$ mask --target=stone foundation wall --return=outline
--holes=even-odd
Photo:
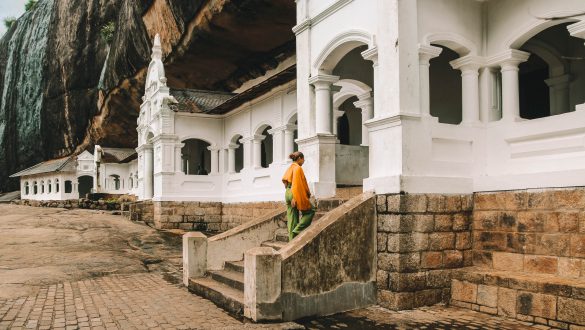
[[[377,195],[377,231],[378,269],[377,273],[378,303],[383,306],[394,310],[407,309],[449,301],[450,295],[451,274],[453,270],[472,265],[471,216],[473,199],[471,195],[405,194]]]
[[[562,277],[573,278],[585,277],[585,188],[571,188],[569,189],[524,190],[488,193],[475,193],[474,198],[473,224],[474,252],[474,265],[498,270],[517,271],[558,275]]]
[[[73,200],[64,200],[56,201],[52,200],[48,201],[26,200],[19,200],[11,202],[14,204],[27,206],[40,207],[64,208],[69,209],[78,209],[109,210],[114,211],[121,210],[123,203],[115,201],[111,201],[101,200],[95,201],[87,199],[75,199]]]
[[[227,230],[252,220],[266,215],[282,206],[284,202],[258,202],[256,203],[231,203],[222,205],[222,224],[225,224],[222,230]]]
[[[154,224],[154,211],[152,202],[148,201],[141,201],[132,203],[125,204],[128,206],[124,208],[124,211],[128,211],[127,215],[130,220],[135,221],[143,221],[150,224]]]
[[[279,202],[268,202],[224,204],[217,202],[153,202],[153,217],[155,227],[161,229],[177,229],[216,232],[225,231],[235,227],[241,224],[265,215],[273,211],[283,204]]]

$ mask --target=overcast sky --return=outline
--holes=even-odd
[[[12,16],[17,18],[24,13],[24,7],[26,0],[0,0],[0,37],[7,31],[3,22],[6,17],[10,17]]]

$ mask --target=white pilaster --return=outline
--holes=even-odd
[[[550,98],[550,114],[553,115],[561,114],[569,111],[569,91],[570,93],[569,85],[572,77],[568,74],[556,77],[545,80],[545,82],[549,88]]]
[[[374,101],[370,92],[366,93],[366,94],[358,96],[359,101],[354,102],[354,106],[361,109],[362,121],[362,135],[361,146],[369,146],[369,133],[367,125],[366,127],[366,122],[373,118],[374,112]]]
[[[338,81],[340,77],[324,74],[320,74],[309,79],[309,83],[315,87],[316,111],[315,115],[316,127],[316,134],[332,134],[332,130],[331,126],[332,120],[332,84]]]
[[[153,180],[154,166],[153,168],[154,162],[153,149],[152,145],[144,145],[139,147],[144,155],[144,162],[143,166],[144,170],[144,176],[143,180],[144,184],[144,194],[143,196],[145,200],[152,199],[154,191],[153,187],[154,183]]]
[[[419,45],[419,65],[420,95],[420,99],[421,115],[426,117],[430,116],[430,80],[429,76],[430,62],[431,59],[439,56],[442,52],[442,48],[428,45]]]
[[[311,138],[298,140],[299,150],[305,155],[305,163],[303,167],[312,192],[316,198],[326,198],[335,196],[336,190],[336,186],[335,175],[336,171],[335,162],[335,147],[338,141],[334,135],[318,135]]]

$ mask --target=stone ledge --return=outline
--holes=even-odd
[[[451,304],[457,306],[484,312],[557,327],[568,327],[572,325],[585,325],[585,279],[569,279],[551,275],[504,271],[495,271],[474,267],[454,271],[451,287]]]

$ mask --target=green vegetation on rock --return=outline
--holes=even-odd
[[[12,25],[16,22],[16,18],[14,17],[8,17],[3,20],[3,22],[4,24],[7,29],[10,29]]]
[[[101,27],[100,32],[102,38],[106,43],[110,44],[113,39],[116,28],[115,22],[111,21]]]
[[[26,4],[25,5],[25,10],[28,11],[33,10],[37,7],[38,3],[38,0],[28,0]]]

